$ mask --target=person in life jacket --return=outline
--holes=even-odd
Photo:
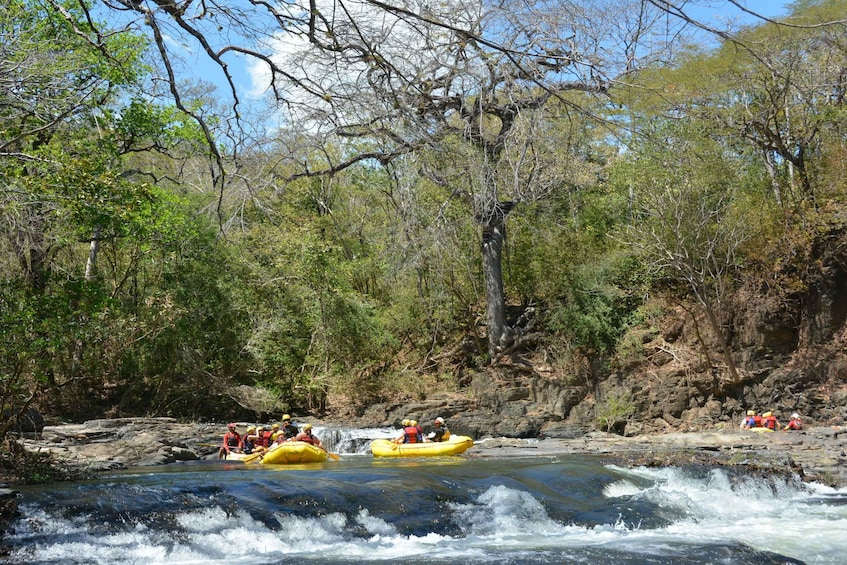
[[[318,447],[322,447],[322,443],[320,439],[312,434],[312,425],[308,423],[303,426],[302,431],[293,439],[296,441],[301,441],[309,443]]]
[[[259,445],[266,448],[270,447],[272,441],[272,437],[273,433],[271,427],[267,426],[263,426],[260,433],[258,434],[260,438]]]
[[[763,417],[759,415],[754,413],[753,417],[754,423],[753,427],[763,427]]]
[[[750,429],[756,426],[755,417],[757,413],[753,410],[748,410],[740,425],[741,429]]]
[[[405,430],[410,424],[410,419],[402,419],[400,427],[400,431],[396,437],[391,440],[395,443],[400,444],[405,443]]]
[[[423,443],[423,436],[421,428],[417,424],[417,422],[413,420],[409,420],[408,425],[403,428],[403,443]]]
[[[782,429],[786,431],[791,430],[802,430],[803,426],[802,421],[798,413],[793,413],[790,418],[791,418],[787,425]]]
[[[240,452],[243,447],[243,441],[241,436],[237,431],[237,425],[231,422],[228,426],[228,431],[223,437],[223,444],[219,451],[219,458],[225,459],[230,452]]]
[[[438,442],[446,441],[451,437],[451,432],[446,426],[443,418],[437,417],[434,422],[434,427],[432,432],[427,437],[427,441]]]
[[[271,443],[275,443],[280,433],[280,426],[278,423],[274,423],[271,427],[271,435],[270,437]]]
[[[780,427],[776,417],[774,416],[772,412],[768,411],[762,415],[762,423],[763,427],[776,431]]]
[[[300,432],[299,428],[291,422],[291,416],[287,414],[283,414],[282,419],[282,427],[277,437],[277,444],[287,440],[293,440]]]
[[[255,427],[251,425],[247,428],[245,433],[242,439],[242,449],[243,453],[248,454],[253,453],[255,447],[254,443],[256,439],[255,431]]]
[[[415,420],[411,420],[410,425],[416,428],[417,428],[417,435],[420,439],[419,438],[418,442],[423,442],[424,440],[424,431],[422,426]]]

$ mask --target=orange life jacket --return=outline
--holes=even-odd
[[[416,426],[409,426],[404,429],[405,438],[404,443],[422,443],[423,441],[422,434],[420,433],[420,429]]]
[[[302,441],[313,445],[317,445],[316,438],[312,434],[305,432],[300,432],[295,438],[296,441]]]

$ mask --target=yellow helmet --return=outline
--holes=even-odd
[[[770,411],[763,413],[763,417],[767,417],[765,418],[772,416],[772,412]]]
[[[303,428],[304,431],[311,430],[312,428],[312,424],[308,423],[304,425]]]
[[[246,430],[247,433],[255,432],[256,428],[255,427],[251,425]]]
[[[274,430],[279,429],[279,427],[280,427],[278,423],[275,423],[270,427]]]
[[[410,420],[409,426],[417,426],[418,424],[419,423],[415,420]]]
[[[289,421],[291,420],[291,416],[288,414],[283,414],[282,418],[280,419],[283,421]]]
[[[748,410],[747,412],[747,416],[755,416],[755,414],[756,414],[754,410]]]
[[[401,423],[403,427],[404,426],[405,427],[410,425],[410,420],[408,419],[403,419]]]

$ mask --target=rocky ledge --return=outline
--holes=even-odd
[[[571,454],[594,454],[606,460],[627,466],[667,466],[706,465],[746,467],[759,474],[774,473],[794,474],[807,482],[819,482],[835,487],[847,487],[847,460],[843,437],[847,436],[847,428],[811,428],[803,431],[761,433],[737,430],[723,430],[626,437],[602,433],[590,433],[581,438],[532,440],[499,438],[484,439],[478,442],[468,456],[477,457],[564,456]]]
[[[500,437],[480,438],[473,449],[465,455],[470,458],[497,458],[535,456],[565,456],[569,454],[593,454],[621,464],[655,466],[692,464],[750,466],[759,472],[794,473],[804,480],[821,482],[834,486],[847,486],[847,473],[844,440],[847,428],[835,427],[815,427],[801,431],[764,433],[736,430],[713,430],[628,437],[596,432],[569,439],[524,439]],[[22,439],[23,447],[30,451],[50,454],[63,464],[90,473],[119,468],[167,464],[192,460],[214,458],[225,430],[222,424],[189,424],[166,418],[128,418],[90,421],[80,424],[71,424],[45,427],[40,438]],[[327,427],[355,427],[343,422],[327,422]]]

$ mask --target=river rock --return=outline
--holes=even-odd
[[[464,455],[469,458],[537,456],[564,456],[575,453],[601,455],[620,463],[635,465],[667,465],[686,464],[745,465],[754,467],[760,472],[791,472],[808,481],[818,481],[834,486],[847,486],[847,460],[841,436],[847,431],[840,427],[812,427],[802,431],[761,433],[731,428],[704,429],[698,432],[676,432],[640,435],[631,437],[595,431],[587,432],[568,423],[543,423],[526,414],[520,421],[502,420],[516,426],[521,421],[544,432],[533,437],[516,437],[521,428],[513,428],[511,434],[503,434],[483,415],[478,422],[471,412],[451,414],[447,423],[454,433],[465,435],[465,430],[475,430],[481,421],[488,421],[489,433],[471,433],[477,444]],[[130,467],[168,464],[216,457],[226,424],[182,423],[170,418],[124,418],[44,427],[41,439],[22,439],[25,449],[50,453],[66,464],[93,471]],[[455,407],[443,402],[437,406],[427,404],[415,407],[428,416],[447,414]],[[321,423],[327,427],[346,428],[367,427],[355,421]],[[373,427],[392,426],[393,422],[380,422]]]

